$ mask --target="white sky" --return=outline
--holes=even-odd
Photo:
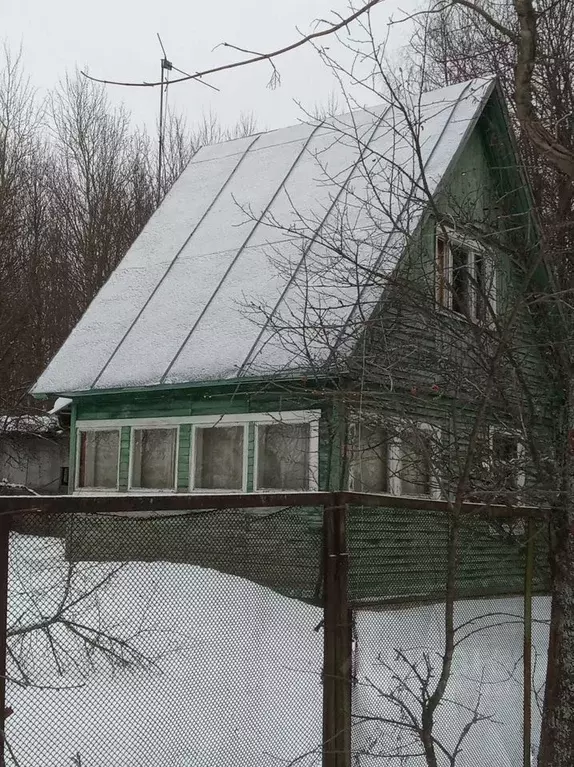
[[[25,68],[33,83],[42,93],[75,67],[88,68],[91,74],[112,79],[154,81],[158,79],[161,53],[155,32],[161,34],[169,59],[182,70],[195,71],[236,59],[240,54],[213,47],[224,41],[249,49],[267,51],[291,42],[298,36],[297,29],[309,33],[316,18],[334,19],[333,11],[346,15],[349,11],[348,0],[198,0],[49,0],[0,0],[0,33],[14,52],[22,45]],[[233,124],[242,111],[255,113],[259,129],[279,127],[297,122],[301,115],[296,99],[308,107],[325,102],[336,86],[332,76],[310,46],[276,60],[282,79],[282,85],[274,90],[266,88],[271,69],[263,63],[220,74],[210,80],[222,90],[218,93],[200,84],[192,82],[170,87],[170,106],[185,113],[190,123],[197,120],[212,109],[224,124]],[[145,122],[152,130],[157,116],[159,89],[109,87],[110,98],[117,103],[123,100],[137,123]],[[389,18],[398,19],[414,7],[416,0],[386,0],[372,11],[373,26],[385,37]],[[405,24],[393,27],[392,43],[395,47],[406,42]],[[331,53],[336,53],[336,41],[330,39]]]

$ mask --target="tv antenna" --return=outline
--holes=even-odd
[[[157,186],[157,206],[161,203],[163,175],[164,151],[164,133],[165,123],[164,114],[167,114],[169,77],[169,72],[173,70],[185,76],[190,77],[189,73],[185,72],[174,65],[167,57],[166,51],[159,33],[156,33],[162,52],[162,57],[160,63],[161,68],[160,85],[159,120],[158,151]],[[204,80],[198,79],[197,81],[214,90],[219,91],[220,89]]]

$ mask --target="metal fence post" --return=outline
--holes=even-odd
[[[348,558],[346,528],[347,524],[347,505],[324,507],[323,522],[324,656],[323,675],[323,767],[351,767],[351,687],[352,665],[352,633],[348,589]]]
[[[527,526],[526,558],[525,563],[524,596],[523,670],[523,767],[531,767],[531,739],[532,717],[532,607],[534,560],[534,545],[535,525],[532,517],[528,517]]]
[[[0,514],[0,767],[5,767],[5,722],[7,713],[6,700],[7,640],[8,600],[9,549],[10,527],[10,514]]]

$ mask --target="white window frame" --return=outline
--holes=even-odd
[[[414,497],[423,499],[438,500],[442,498],[439,479],[430,459],[429,458],[430,476],[430,495],[405,496],[401,491],[401,481],[400,473],[402,465],[401,453],[402,451],[402,441],[399,435],[391,439],[389,461],[390,474],[389,481],[389,487],[392,495],[407,497]],[[432,437],[440,442],[442,434],[440,427],[424,422],[408,423],[410,422],[401,422],[398,426],[398,430],[403,430],[411,429],[429,433]]]
[[[253,476],[253,490],[259,492],[284,492],[276,488],[271,489],[258,486],[259,452],[259,443],[258,426],[276,423],[289,424],[309,424],[309,448],[308,489],[301,491],[294,491],[290,490],[285,492],[307,492],[319,490],[319,427],[320,411],[282,411],[274,413],[258,414],[252,421],[254,428],[254,453]]]
[[[518,435],[509,430],[495,426],[489,426],[490,467],[494,465],[494,436],[497,435],[510,437],[516,440],[517,446],[517,453],[516,457],[518,462],[518,469],[516,475],[516,490],[519,491],[525,487],[526,475],[524,465],[526,453],[524,443]]]
[[[77,420],[76,425],[76,432],[90,430],[119,431],[118,476],[116,489],[93,489],[89,488],[84,491],[90,493],[96,490],[100,494],[118,494],[121,450],[121,427],[130,427],[130,452],[128,482],[128,492],[134,494],[152,494],[177,492],[177,487],[180,441],[180,426],[191,425],[191,436],[188,492],[218,494],[247,493],[248,473],[249,425],[254,424],[255,435],[253,477],[253,488],[257,492],[258,451],[257,424],[274,423],[310,422],[309,491],[319,490],[319,423],[321,416],[321,410],[294,410],[289,411],[246,412],[234,414],[185,416],[145,417],[93,420]],[[224,426],[244,426],[244,443],[242,488],[238,490],[208,490],[195,488],[195,427]],[[177,441],[175,483],[173,489],[144,489],[131,487],[132,471],[134,429],[171,428],[177,428]],[[79,463],[76,459],[75,478],[79,469]],[[78,492],[76,481],[74,492]]]
[[[128,469],[128,493],[145,495],[146,494],[154,494],[173,493],[177,491],[177,486],[179,455],[179,449],[180,433],[179,424],[160,424],[155,422],[151,425],[147,424],[132,424],[130,430],[129,468]],[[145,430],[149,431],[158,430],[166,430],[168,429],[176,431],[176,446],[174,468],[173,486],[169,488],[142,488],[133,486],[133,473],[134,449],[135,431],[140,431]]]
[[[189,464],[189,492],[217,494],[222,494],[243,493],[247,491],[248,473],[248,422],[237,420],[236,416],[231,415],[229,416],[216,416],[214,421],[210,416],[208,420],[202,420],[192,424],[191,433],[190,466]],[[243,450],[242,481],[241,488],[235,489],[227,489],[195,488],[197,443],[196,438],[197,429],[213,428],[217,429],[223,427],[243,427]]]
[[[439,479],[430,461],[430,495],[406,496],[401,492],[401,479],[400,475],[401,467],[402,441],[399,433],[403,430],[411,429],[430,433],[434,439],[440,441],[442,434],[440,427],[426,422],[414,422],[400,421],[390,418],[380,424],[382,430],[387,429],[390,435],[388,454],[388,493],[374,493],[381,496],[389,495],[405,497],[413,497],[430,500],[441,500],[442,496]],[[352,461],[349,470],[349,486],[352,491],[354,486],[352,467]],[[355,423],[350,426],[356,432],[359,424]]]
[[[356,492],[355,483],[355,475],[353,468],[356,463],[355,459],[355,440],[358,444],[360,441],[361,425],[355,421],[350,424],[348,437],[351,451],[351,459],[349,463],[349,489]],[[388,457],[386,469],[387,471],[387,484],[389,489],[387,493],[368,493],[371,494],[378,494],[382,495],[395,494],[391,492],[391,457],[396,439],[391,437],[388,443]],[[382,431],[388,430],[390,421],[388,420],[378,424]],[[362,449],[359,443],[359,454]]]
[[[106,494],[116,494],[119,488],[120,474],[121,442],[121,428],[114,423],[107,421],[99,422],[77,422],[76,427],[75,463],[74,478],[74,494],[92,494],[97,493]],[[115,488],[91,487],[79,487],[81,452],[81,434],[92,432],[112,432],[114,431],[118,432],[118,448],[117,463],[116,484]]]
[[[469,269],[472,281],[469,311],[470,317],[473,322],[482,323],[481,319],[476,316],[477,299],[476,282],[476,254],[482,254],[485,271],[485,280],[488,291],[488,303],[484,324],[488,325],[492,323],[492,314],[497,315],[497,271],[491,259],[487,258],[485,248],[473,239],[457,236],[453,229],[446,228],[446,240],[443,232],[437,231],[435,241],[435,298],[439,308],[452,312],[454,316],[467,319],[465,315],[453,311],[453,257],[451,247],[451,243],[465,249],[469,255]],[[443,266],[443,275],[439,273],[438,255],[439,241],[443,242],[445,249],[445,262]],[[444,281],[444,302],[441,296],[441,281]]]

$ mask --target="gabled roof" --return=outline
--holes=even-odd
[[[403,250],[406,236],[417,227],[427,202],[420,190],[421,173],[405,115],[399,108],[386,105],[328,119],[317,125],[303,124],[203,148],[196,154],[36,384],[33,393],[57,394],[167,385],[299,371],[325,359],[352,320],[358,287],[341,274],[333,280],[340,267],[333,258],[333,237],[340,231],[351,232],[356,251],[355,272],[392,272]],[[462,149],[495,86],[494,79],[479,79],[424,94],[416,109],[426,181],[434,194]],[[303,329],[315,328],[305,340],[305,357],[293,337]],[[364,284],[362,301],[377,301]]]

